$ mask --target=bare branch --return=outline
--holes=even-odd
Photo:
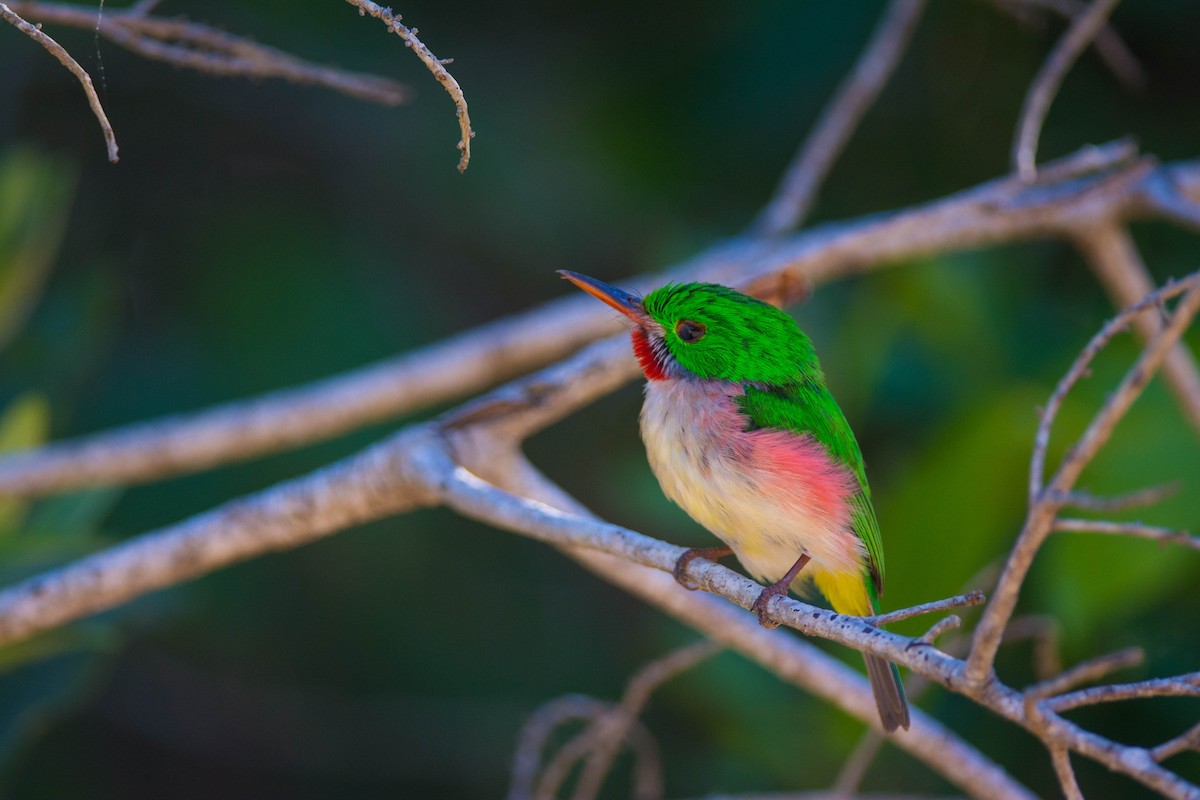
[[[1093,43],[1097,53],[1111,71],[1127,90],[1137,92],[1143,90],[1147,82],[1145,69],[1111,24],[1105,23],[1097,33]],[[1022,20],[1024,12],[1034,7],[1045,9],[1068,19],[1074,19],[1087,7],[1082,0],[993,0],[995,5]]]
[[[553,700],[539,707],[522,728],[514,758],[511,785],[507,800],[527,800],[532,797],[544,746],[555,730],[565,723],[576,720],[591,720],[608,711],[609,705],[589,697],[578,695],[567,695]]]
[[[408,460],[408,452],[426,432],[419,428],[401,433],[351,458],[264,491],[231,502],[177,524],[137,537],[68,565],[0,591],[0,642],[11,642],[113,606],[156,589],[176,584],[250,557],[303,544],[354,524],[430,504],[436,500],[420,481],[420,470]]]
[[[1098,680],[1116,671],[1141,664],[1144,659],[1144,653],[1141,648],[1130,648],[1118,651],[1083,662],[1050,679],[1038,683],[1026,690],[1026,697],[1041,700],[1061,693],[1081,684]]]
[[[1035,441],[1034,454],[1031,460],[1031,505],[1024,525],[991,599],[976,630],[966,675],[970,682],[981,685],[988,680],[1004,629],[1011,618],[1025,577],[1038,550],[1051,530],[1061,502],[1055,499],[1072,490],[1077,479],[1147,384],[1200,309],[1200,273],[1194,273],[1179,283],[1165,287],[1114,318],[1094,337],[1059,384],[1046,407]],[[1096,352],[1121,328],[1128,324],[1130,317],[1151,304],[1164,302],[1166,298],[1185,290],[1186,294],[1179,300],[1169,323],[1147,345],[1131,369],[1065,457],[1047,488],[1051,494],[1043,499],[1039,488],[1051,422],[1066,392],[1081,376]]]
[[[79,81],[87,98],[92,111],[100,126],[106,143],[108,159],[111,164],[119,161],[117,144],[114,133],[97,94],[90,76],[68,52],[52,38],[41,31],[40,25],[31,25],[4,3],[0,3],[0,17],[37,42],[65,66]],[[13,3],[19,7],[21,3]]]
[[[1179,186],[1179,177],[1171,169],[1149,177],[1143,188],[1142,196],[1147,212],[1194,231],[1200,231],[1200,203]]]
[[[1077,691],[1051,698],[1047,702],[1047,706],[1055,712],[1059,713],[1090,705],[1134,699],[1173,696],[1187,696],[1200,697],[1200,671],[1170,678],[1154,679],[1135,683],[1106,685]]]
[[[986,597],[982,591],[974,590],[973,591],[942,600],[934,601],[887,613],[865,618],[872,624],[876,626],[883,626],[898,621],[921,615],[957,608],[978,606],[986,603]]]
[[[1122,308],[1136,303],[1154,290],[1153,281],[1125,225],[1115,220],[1081,232],[1074,241],[1117,307]],[[1200,369],[1185,343],[1181,341],[1172,348],[1163,367],[1163,373],[1181,408],[1195,430],[1200,431]],[[1148,308],[1134,318],[1134,325],[1143,343],[1162,329],[1162,318],[1157,308]]]
[[[642,668],[630,682],[618,707],[593,723],[594,737],[589,756],[573,794],[574,800],[591,800],[598,796],[603,782],[610,770],[622,741],[629,736],[631,728],[644,709],[653,693],[664,683],[721,651],[722,647],[708,640],[702,640],[672,652]],[[661,785],[656,792],[643,791],[635,793],[639,798],[649,794],[661,797]]]
[[[388,105],[396,105],[408,100],[409,92],[405,86],[387,78],[313,64],[279,50],[225,32],[210,26],[181,19],[167,19],[147,16],[155,4],[138,3],[123,10],[106,11],[102,25],[97,26],[94,10],[84,6],[50,2],[18,0],[10,4],[25,14],[42,22],[92,30],[130,51],[147,58],[214,75],[286,80],[296,84],[322,86],[362,100]]]
[[[1064,793],[1065,800],[1085,800],[1078,784],[1072,767],[1070,763],[1070,753],[1067,748],[1055,746],[1050,748],[1050,752],[1056,776]]]
[[[1146,296],[1142,300],[1127,308],[1107,323],[1088,343],[1080,355],[1057,385],[1041,414],[1031,461],[1029,491],[1031,505],[1037,502],[1043,491],[1043,479],[1047,449],[1049,445],[1050,429],[1066,395],[1077,382],[1088,374],[1089,366],[1096,356],[1114,336],[1128,327],[1131,319],[1147,309],[1160,307],[1165,301],[1187,290],[1200,285],[1200,274],[1195,274],[1182,281],[1168,284],[1161,289]],[[1070,493],[1066,490],[1056,490],[1052,487],[1046,487],[1047,499],[1058,504],[1066,504]],[[1154,338],[1159,339],[1163,336],[1161,330]]]
[[[252,540],[254,528],[289,531],[289,539],[276,535],[268,546],[281,547],[320,534],[312,531],[334,519],[358,519],[438,498],[467,515],[568,548],[564,551],[623,588],[664,608],[715,640],[746,653],[859,717],[877,724],[874,702],[866,681],[804,643],[763,631],[751,615],[680,589],[668,574],[683,549],[616,527],[567,514],[494,488],[458,465],[443,448],[449,444],[453,452],[476,454],[487,468],[558,504],[563,498],[531,468],[512,469],[520,458],[496,459],[503,431],[527,431],[533,417],[548,425],[560,402],[566,410],[577,408],[589,394],[579,375],[606,362],[605,342],[564,363],[505,388],[474,405],[493,408],[500,398],[537,398],[537,403],[514,402],[505,413],[447,416],[455,424],[443,429],[422,425],[411,428],[363,455],[330,468],[336,486],[310,475],[247,499],[240,504],[219,509],[201,519],[127,545],[160,555],[154,563],[188,562],[190,574],[198,574],[213,550],[189,542],[180,532],[209,525],[212,537],[224,527],[238,528]],[[911,647],[914,640],[874,628],[864,621],[780,598],[772,606],[779,620],[807,634],[820,636],[888,658],[976,699],[1002,716],[1033,729],[1019,694],[994,682],[975,689],[965,678],[966,664],[931,647]],[[113,583],[130,582],[127,572],[111,571],[102,554],[44,578],[17,585],[0,598],[0,640],[5,640],[86,612],[86,604],[72,596],[73,610],[64,615],[46,611],[63,599],[53,593],[63,575],[86,577],[94,597],[105,598]],[[1026,793],[965,744],[916,711],[912,729],[894,740],[960,786],[971,785],[983,797],[1029,797]],[[1136,761],[1136,751],[1098,739],[1065,721],[1050,718],[1054,740],[1165,792],[1169,797],[1187,797],[1190,790],[1170,772]],[[760,586],[719,565],[695,565],[696,582],[747,608],[757,596]],[[24,609],[23,625],[9,625],[12,609]],[[143,587],[161,585],[141,573],[133,581]],[[662,569],[660,575],[635,568],[630,561]],[[596,553],[595,549],[622,556],[618,559]],[[354,504],[355,513],[347,513],[345,502]]]
[[[1054,499],[1061,500],[1063,505],[1089,511],[1106,512],[1119,511],[1139,507],[1154,505],[1176,494],[1179,488],[1179,482],[1175,481],[1161,486],[1152,487],[1112,497],[1100,497],[1077,491],[1067,493]]]
[[[472,129],[465,97],[458,83],[443,66],[450,61],[437,58],[417,37],[417,28],[410,29],[402,24],[400,15],[369,0],[345,0],[358,8],[361,14],[366,14],[382,21],[390,33],[395,33],[405,42],[405,46],[413,50],[447,92],[455,104],[461,135],[461,139],[458,145],[460,156],[458,167],[460,173],[465,172],[470,160],[470,146],[475,134]]]
[[[1200,550],[1200,538],[1183,531],[1141,524],[1067,518],[1059,518],[1054,524],[1054,531],[1124,535],[1150,539],[1165,544],[1178,544],[1196,550]]]
[[[1197,724],[1180,735],[1154,748],[1151,752],[1151,756],[1155,762],[1160,762],[1179,754],[1190,750],[1200,752],[1200,723]]]
[[[182,416],[164,418],[0,458],[0,494],[39,495],[88,486],[144,482],[303,445],[482,389],[561,357],[584,344],[618,329],[610,312],[584,296],[570,296],[393,359],[307,385]],[[814,229],[771,246],[745,240],[713,248],[661,276],[628,282],[633,288],[649,289],[664,280],[712,280],[773,295],[778,285],[799,286],[815,284],[927,254],[1051,236],[1064,236],[1101,218],[1146,213],[1142,188],[1159,172],[1139,173],[1124,169],[1134,151],[1126,141],[1085,149],[1042,170],[1043,183],[1030,187],[1008,177],[915,209]],[[1200,163],[1157,169],[1170,172],[1176,186],[1200,189]],[[636,374],[628,352],[613,353],[630,367],[629,378]]]
[[[925,5],[925,0],[892,0],[884,12],[869,42],[852,71],[839,88],[834,99],[823,112],[817,124],[786,171],[775,194],[751,227],[751,233],[760,236],[778,236],[799,226],[807,215],[822,183],[864,115],[876,99],[894,70],[910,40]]]
[[[1069,69],[1105,23],[1119,0],[1094,0],[1074,20],[1054,49],[1035,78],[1025,99],[1017,129],[1012,155],[1014,169],[1023,180],[1032,181],[1036,176],[1036,154],[1040,133],[1050,105]]]
[[[911,646],[934,646],[937,639],[942,635],[961,626],[962,620],[956,615],[950,615],[937,622],[918,638],[914,640]]]
[[[614,708],[605,705],[593,718],[588,728],[564,745],[547,764],[532,794],[533,800],[554,800],[576,764],[598,746],[603,725],[615,712]],[[662,794],[661,761],[656,742],[641,722],[634,717],[623,729],[621,738],[616,745],[627,742],[634,751],[637,762],[634,778],[633,800],[660,800]]]

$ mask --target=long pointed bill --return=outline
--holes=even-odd
[[[602,301],[640,324],[647,321],[647,315],[640,298],[619,288],[582,274],[567,270],[558,270],[559,274],[585,292]]]

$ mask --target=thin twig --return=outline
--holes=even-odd
[[[1070,753],[1067,748],[1059,746],[1050,747],[1050,752],[1056,776],[1063,791],[1065,800],[1085,800],[1079,786],[1070,761]]]
[[[597,796],[617,754],[621,742],[628,736],[630,728],[643,711],[651,696],[661,685],[719,652],[723,647],[708,640],[702,640],[674,651],[642,668],[631,680],[619,705],[611,714],[593,723],[596,730],[596,738],[572,797],[576,800],[592,800]]]
[[[1160,486],[1152,487],[1111,497],[1102,497],[1083,492],[1075,491],[1067,493],[1055,499],[1061,500],[1064,506],[1088,511],[1103,512],[1119,511],[1158,504],[1178,492],[1180,484],[1177,480]]]
[[[1056,388],[1042,416],[1031,461],[1031,504],[1025,523],[1011,552],[996,588],[976,630],[966,672],[967,680],[978,686],[988,681],[1003,632],[1015,609],[1022,585],[1036,554],[1052,529],[1060,504],[1055,498],[1071,491],[1083,470],[1091,461],[1153,376],[1169,352],[1200,311],[1200,275],[1198,271],[1175,285],[1165,287],[1114,318],[1091,341]],[[1186,292],[1176,305],[1169,323],[1146,345],[1141,354],[1073,447],[1067,453],[1047,487],[1048,495],[1044,499],[1039,488],[1049,436],[1049,427],[1066,391],[1077,381],[1096,352],[1135,314],[1150,303],[1163,301],[1183,288]]]
[[[893,72],[910,40],[925,5],[925,0],[892,0],[881,17],[871,38],[852,71],[838,89],[833,101],[824,109],[817,124],[786,171],[774,196],[751,226],[751,233],[760,236],[777,236],[798,227],[806,217],[823,181],[866,112],[875,101]]]
[[[969,592],[945,599],[929,602],[887,613],[865,618],[870,624],[877,626],[884,626],[902,620],[926,614],[939,612],[956,608],[971,607],[982,605],[987,602],[985,594],[979,590],[973,590]]]
[[[1200,722],[1178,736],[1154,748],[1150,752],[1151,758],[1156,762],[1161,762],[1176,755],[1190,750],[1200,752]]]
[[[950,615],[937,622],[932,626],[922,635],[913,641],[912,646],[934,646],[937,639],[946,632],[956,629],[961,626],[962,620],[956,615]]]
[[[617,710],[607,705],[593,720],[592,724],[580,734],[566,743],[549,761],[540,776],[532,795],[533,800],[553,800],[579,761],[588,755],[596,745],[601,729],[597,725],[610,717]],[[661,762],[657,744],[641,722],[633,718],[623,731],[623,737],[616,743],[627,742],[634,752],[638,765],[634,775],[635,785],[634,800],[659,800],[661,796]],[[646,775],[654,776],[648,782]]]
[[[181,19],[167,19],[148,15],[154,4],[136,4],[126,9],[106,11],[102,25],[96,26],[95,11],[84,6],[50,2],[19,0],[11,3],[28,16],[44,22],[91,30],[125,48],[144,57],[209,74],[265,79],[282,79],[296,84],[322,86],[362,100],[394,106],[407,101],[411,95],[407,87],[391,79],[314,64],[281,51],[203,24]]]
[[[1106,23],[1096,34],[1093,44],[1097,53],[1116,77],[1128,91],[1139,92],[1144,89],[1147,82],[1145,69],[1123,40],[1111,23]],[[1037,7],[1048,10],[1068,19],[1073,19],[1087,7],[1082,0],[993,0],[994,5],[1024,21],[1021,12],[1033,7]]]
[[[1149,539],[1164,544],[1176,544],[1196,550],[1200,550],[1200,537],[1196,537],[1185,531],[1141,524],[1134,522],[1129,523],[1067,518],[1059,518],[1054,524],[1054,530],[1066,532],[1108,534],[1130,536]]]
[[[1111,220],[1081,231],[1073,240],[1116,306],[1122,308],[1133,304],[1154,290],[1154,282],[1124,222]],[[1181,341],[1172,348],[1162,369],[1165,378],[1185,416],[1196,431],[1200,433],[1200,368],[1186,344]],[[1132,319],[1142,342],[1147,341],[1162,328],[1162,317],[1157,308],[1149,308]]]
[[[1050,105],[1069,69],[1105,23],[1119,0],[1094,0],[1074,20],[1036,76],[1026,96],[1017,128],[1012,154],[1014,169],[1023,180],[1032,181],[1036,176],[1036,155],[1040,133]]]
[[[543,750],[549,738],[557,728],[569,721],[592,719],[608,710],[608,704],[583,695],[567,695],[553,700],[539,707],[526,722],[520,733],[512,767],[512,779],[507,800],[528,800],[532,797]]]
[[[1069,690],[1080,684],[1098,680],[1116,671],[1141,664],[1144,659],[1144,653],[1141,648],[1135,647],[1111,653],[1091,659],[1076,665],[1058,675],[1029,687],[1025,692],[1025,696],[1040,699],[1044,699]]]
[[[450,60],[437,58],[417,37],[417,29],[411,29],[402,24],[400,15],[369,0],[345,0],[358,8],[360,12],[380,20],[384,23],[388,31],[397,35],[405,42],[405,46],[413,50],[447,92],[455,104],[461,137],[458,147],[460,154],[458,169],[460,173],[465,172],[470,160],[471,139],[476,135],[472,129],[465,97],[459,84],[444,67]]]
[[[1057,714],[1084,706],[1135,699],[1174,696],[1200,696],[1200,671],[1168,678],[1154,679],[1126,684],[1113,684],[1080,690],[1050,698],[1046,702],[1047,706]]]
[[[100,126],[106,143],[107,155],[110,164],[119,162],[118,148],[113,130],[95,90],[91,77],[73,57],[50,36],[41,31],[40,26],[30,24],[5,4],[0,2],[0,16],[42,46],[66,67],[79,81],[87,98],[92,111]]]
[[[1200,285],[1200,272],[1177,282],[1170,283],[1125,309],[1107,323],[1091,339],[1058,384],[1041,412],[1031,460],[1029,487],[1030,504],[1036,503],[1043,490],[1043,477],[1052,424],[1068,392],[1082,378],[1089,374],[1090,364],[1111,339],[1130,325],[1131,320],[1146,309],[1160,307],[1168,300],[1188,290]],[[1070,492],[1049,490],[1048,500],[1064,505]]]

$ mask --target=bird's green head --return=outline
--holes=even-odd
[[[811,342],[788,314],[769,304],[725,286],[708,283],[667,284],[642,298],[578,273],[560,270],[564,278],[631,318],[636,324],[633,333],[634,351],[649,379],[696,378],[778,385],[821,376],[820,367]]]

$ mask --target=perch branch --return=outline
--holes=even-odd
[[[145,422],[0,458],[0,495],[41,495],[89,486],[138,483],[203,469],[317,441],[483,389],[499,381],[560,358],[584,344],[618,329],[607,309],[583,296],[570,296],[387,361],[310,384],[189,414]],[[630,287],[644,291],[664,280],[714,280],[772,295],[779,287],[821,283],[932,253],[969,249],[995,243],[1065,236],[1102,218],[1157,215],[1145,197],[1156,179],[1165,175],[1181,199],[1200,192],[1200,162],[1156,167],[1146,174],[1128,165],[1134,152],[1127,142],[1086,149],[1042,169],[1042,183],[1030,187],[1010,177],[910,210],[812,229],[769,247],[746,239],[712,249],[659,277],[631,280]]]
[[[108,160],[113,164],[119,161],[118,148],[113,130],[95,90],[91,77],[73,57],[50,36],[42,32],[39,25],[30,24],[4,3],[0,3],[0,17],[24,33],[38,43],[65,66],[80,82],[92,111],[100,126],[106,143]],[[12,3],[19,7],[25,4]]]
[[[682,591],[668,574],[683,549],[575,514],[581,510],[514,453],[507,462],[497,457],[504,435],[523,436],[536,423],[544,426],[619,383],[624,368],[611,368],[611,342],[601,342],[561,364],[510,385],[442,421],[414,426],[355,458],[327,468],[334,483],[317,474],[283,484],[170,529],[123,544],[116,551],[158,554],[149,571],[114,570],[104,552],[0,593],[0,641],[8,641],[112,604],[113,585],[124,585],[120,600],[171,581],[149,579],[154,570],[183,563],[191,576],[263,549],[289,546],[329,532],[327,527],[439,501],[469,516],[552,543],[614,583],[681,618],[711,638],[747,654],[858,717],[875,723],[876,712],[866,681],[804,643],[761,630],[753,618],[715,600]],[[1050,714],[1045,729],[1026,715],[1021,695],[993,680],[979,685],[967,680],[967,663],[931,647],[912,647],[915,640],[875,628],[862,619],[843,616],[789,599],[777,599],[771,606],[777,619],[793,628],[887,658],[971,697],[1000,715],[1136,779],[1172,798],[1196,798],[1196,789],[1155,764],[1143,750],[1111,743]],[[978,754],[915,710],[913,728],[895,741],[960,786],[987,786],[980,796],[1025,797],[1029,794]],[[691,574],[699,585],[747,609],[762,588],[724,566],[696,563]],[[549,499],[573,513],[505,492],[458,465],[460,458],[522,482],[522,491]],[[229,529],[249,545],[217,551],[195,543]],[[69,612],[58,611],[64,582],[79,589]],[[1185,297],[1160,339],[1171,334],[1186,314]],[[277,532],[265,545],[255,528]],[[1158,340],[1147,347],[1147,353],[1162,351]],[[652,566],[658,573],[636,568],[632,563]]]
[[[925,5],[925,0],[892,0],[885,10],[866,48],[811,132],[785,173],[775,194],[751,227],[751,233],[760,236],[778,236],[799,226],[805,219],[825,178],[866,112],[875,101],[896,67],[911,38]]]
[[[1014,169],[1023,180],[1032,181],[1036,176],[1036,155],[1040,133],[1051,103],[1067,73],[1078,57],[1095,37],[1120,0],[1094,0],[1077,15],[1036,76],[1026,96],[1018,123],[1012,158]]]
[[[18,0],[10,4],[27,16],[45,23],[91,30],[120,46],[146,58],[213,75],[286,80],[297,84],[322,86],[362,100],[388,105],[396,105],[406,101],[410,93],[406,87],[390,79],[313,64],[279,50],[225,32],[210,26],[181,19],[168,19],[148,16],[154,4],[139,3],[124,9],[106,10],[102,25],[97,25],[95,9],[77,5],[51,2]]]
[[[359,9],[360,14],[366,14],[383,22],[389,33],[394,33],[404,41],[406,47],[412,49],[450,96],[455,106],[460,129],[461,139],[457,146],[460,152],[458,171],[462,174],[467,168],[471,157],[470,146],[475,134],[472,129],[465,97],[459,84],[444,67],[451,60],[438,58],[417,37],[418,29],[409,28],[402,24],[400,15],[369,0],[345,0]]]

